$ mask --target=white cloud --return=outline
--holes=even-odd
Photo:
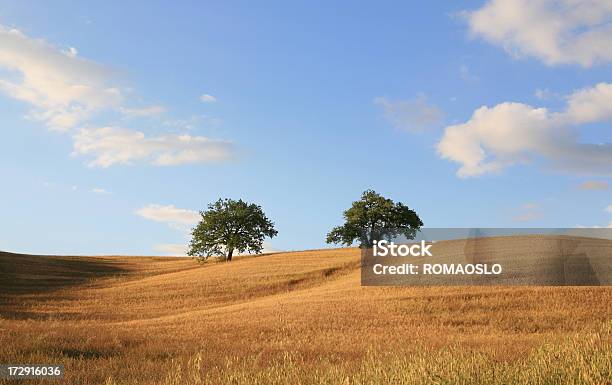
[[[612,213],[612,205],[610,205],[606,207],[605,210],[606,212],[611,213]]]
[[[567,64],[578,64],[585,67],[612,61],[612,2],[605,0],[491,0],[479,9],[465,13],[472,34],[501,47],[514,56],[533,56],[548,65]]]
[[[92,127],[91,120],[95,114],[104,110],[118,111],[128,118],[153,116],[165,112],[165,107],[158,105],[131,107],[124,105],[125,98],[120,88],[112,84],[112,72],[97,63],[77,57],[77,48],[71,47],[63,51],[40,39],[33,39],[14,29],[8,29],[0,25],[0,71],[0,91],[31,105],[27,118],[43,121],[49,128],[72,132],[74,155],[88,155],[94,157],[89,165],[106,167],[116,164],[128,164],[140,162],[163,166],[220,161],[230,158],[233,146],[230,142],[198,136],[171,134],[147,137],[142,132],[124,128],[110,127],[74,129],[87,124]]]
[[[206,103],[216,102],[217,100],[218,99],[214,96],[209,94],[202,94],[200,97],[200,101]]]
[[[443,112],[436,106],[428,103],[425,96],[421,95],[416,98],[411,100],[401,100],[393,101],[383,97],[376,97],[373,102],[382,109],[384,116],[395,128],[414,133],[422,132],[436,127],[443,120],[444,116]]]
[[[188,247],[186,244],[157,244],[154,248],[165,255],[170,256],[183,256],[187,255]]]
[[[564,111],[556,113],[544,108],[536,108],[526,104],[505,102],[492,107],[483,106],[475,110],[469,121],[446,127],[444,134],[437,146],[440,157],[462,164],[457,173],[461,177],[475,176],[491,172],[498,172],[511,165],[530,162],[536,158],[543,158],[556,168],[581,174],[612,176],[612,144],[584,143],[579,140],[578,125],[612,119],[612,84],[602,83],[592,88],[578,91],[567,97],[567,106]]]
[[[158,222],[163,222],[169,224],[171,227],[178,228],[182,226],[194,226],[200,219],[200,215],[198,212],[191,210],[178,208],[173,205],[168,205],[150,204],[144,207],[143,207],[136,211],[136,214],[146,219]]]
[[[182,232],[187,239],[191,230],[201,219],[201,215],[195,211],[187,209],[178,208],[173,205],[168,205],[150,204],[135,211],[135,214],[152,221],[164,223],[173,229]],[[187,240],[184,244],[159,244],[155,246],[155,249],[167,255],[186,255],[187,251]]]
[[[110,194],[110,192],[102,188],[96,187],[91,190],[93,193],[107,195],[105,194]]]
[[[142,132],[118,127],[83,128],[74,135],[74,148],[73,155],[87,155],[95,158],[87,164],[93,166],[108,167],[114,164],[131,164],[137,162],[144,162],[155,165],[166,166],[194,163],[202,163],[224,161],[232,158],[234,153],[234,147],[232,143],[227,141],[211,139],[206,137],[186,135],[167,135],[152,137],[148,137]]]
[[[568,106],[566,114],[568,119],[572,121],[576,124],[581,124],[607,120],[612,120],[612,83],[598,83],[595,87],[582,89],[574,93],[567,98]]]
[[[31,118],[43,121],[50,128],[61,130],[69,129],[89,118],[95,111],[119,105],[123,98],[120,89],[109,84],[110,72],[98,64],[76,57],[77,51],[73,46],[64,53],[42,40],[29,38],[18,30],[6,28],[0,25],[0,67],[8,70],[7,75],[0,78],[0,90],[12,97],[28,103],[33,107],[28,116]]]
[[[582,190],[606,190],[610,187],[609,186],[608,182],[604,181],[586,181],[577,186]]]

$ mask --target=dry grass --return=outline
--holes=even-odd
[[[284,253],[238,259],[230,263],[209,263],[200,265],[189,259],[133,257],[38,257],[0,253],[0,363],[53,363],[66,365],[66,384],[176,384],[301,383],[305,384],[478,383],[574,383],[609,384],[611,355],[612,289],[605,287],[437,287],[405,288],[361,287],[359,283],[359,252],[355,248]]]

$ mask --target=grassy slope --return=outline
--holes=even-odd
[[[612,289],[603,287],[487,287],[379,288],[359,286],[359,253],[355,248],[274,254],[222,263],[198,265],[190,259],[131,257],[39,257],[0,253],[0,362],[53,362],[66,364],[70,384],[134,383],[195,383],[208,373],[214,383],[231,383],[230,372],[246,381],[272,382],[294,374],[308,383],[334,383],[350,374],[356,383],[372,381],[369,376],[378,373],[373,383],[384,383],[378,368],[363,368],[377,361],[389,371],[406,366],[402,373],[422,373],[411,379],[430,378],[435,366],[417,369],[429,360],[433,366],[438,357],[467,355],[463,362],[475,372],[481,372],[493,362],[501,362],[515,372],[528,356],[531,363],[537,361],[538,347],[547,342],[563,347],[567,338],[579,334],[598,339],[593,347],[597,353],[588,360],[609,359],[610,334],[602,328],[612,320]],[[466,384],[474,381],[468,372]],[[436,369],[444,371],[444,361]],[[314,368],[326,371],[316,375]],[[572,356],[568,361],[581,360]],[[552,356],[561,357],[557,350]]]

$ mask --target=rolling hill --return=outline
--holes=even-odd
[[[98,257],[36,256],[0,252],[0,363],[53,363],[66,365],[66,383],[75,384],[320,383],[403,383],[428,382],[433,379],[451,383],[502,383],[522,378],[531,381],[550,372],[578,378],[578,383],[602,383],[611,372],[612,288],[604,287],[457,286],[453,287],[361,287],[360,282],[360,250],[348,248],[290,252],[238,258],[230,263],[198,263],[188,258],[110,256]],[[516,248],[529,237],[489,240],[486,247]],[[437,247],[455,248],[451,240]]]

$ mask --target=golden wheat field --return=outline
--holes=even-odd
[[[0,252],[0,363],[49,363],[66,365],[64,380],[37,380],[42,383],[89,384],[444,384],[498,384],[521,383],[550,384],[612,384],[612,288],[602,287],[361,287],[359,249],[325,249],[236,258],[232,263],[214,262],[199,264],[188,258],[109,256],[105,257],[33,256]],[[35,383],[35,379],[16,381],[0,383]]]

